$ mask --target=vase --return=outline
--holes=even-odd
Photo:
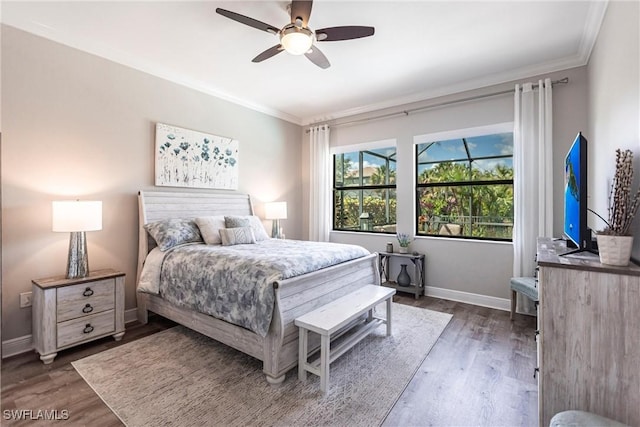
[[[627,266],[630,260],[633,242],[633,236],[621,236],[598,234],[597,237],[599,257],[602,264],[618,266]]]
[[[408,246],[400,246],[399,249],[399,253],[403,254],[407,254],[409,250]]]
[[[411,278],[408,273],[407,270],[407,264],[401,264],[401,270],[397,278],[397,284],[400,286],[409,286],[411,283]]]

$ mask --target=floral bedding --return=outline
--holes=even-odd
[[[252,244],[229,246],[190,244],[173,248],[165,252],[150,253],[145,264],[138,290],[159,294],[162,298],[174,304],[201,312],[248,329],[264,337],[268,331],[273,312],[275,298],[273,282],[301,275],[367,255],[367,249],[353,245],[289,240],[269,239]]]

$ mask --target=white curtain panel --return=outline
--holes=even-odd
[[[514,227],[513,235],[514,263],[513,272],[514,276],[534,276],[535,268],[536,240],[539,236],[553,237],[553,169],[552,146],[552,84],[550,78],[538,82],[537,94],[532,83],[526,83],[515,87],[514,107],[515,113],[514,140]]]
[[[330,131],[328,126],[324,125],[310,128],[310,159],[309,163],[310,175],[309,202],[309,239],[313,241],[325,242],[329,240],[331,202],[330,204],[331,178],[331,158],[329,144]]]

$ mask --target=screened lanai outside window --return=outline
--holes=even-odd
[[[396,147],[390,147],[344,153],[334,154],[333,223],[334,230],[379,232],[395,233],[396,215]]]
[[[513,227],[513,132],[429,142],[416,145],[417,231],[419,235],[453,236],[497,240],[511,240]]]

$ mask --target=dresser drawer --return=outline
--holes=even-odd
[[[115,282],[112,278],[98,281],[59,288],[57,290],[57,321],[61,322],[81,317],[89,316],[104,311],[114,309],[115,303]]]
[[[104,312],[86,316],[82,318],[65,321],[57,324],[57,347],[60,348],[70,345],[93,339],[95,337],[113,332],[115,331],[115,310],[110,310]]]

